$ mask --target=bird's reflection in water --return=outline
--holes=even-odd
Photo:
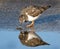
[[[19,38],[22,44],[27,46],[34,47],[44,45],[50,45],[48,43],[42,40],[40,36],[38,36],[35,32],[31,31],[20,31]],[[18,28],[16,29],[23,30],[22,28]]]
[[[49,44],[43,41],[35,32],[29,31],[23,31],[25,32],[20,32],[19,38],[22,44],[24,45],[33,47],[43,45],[49,45]]]

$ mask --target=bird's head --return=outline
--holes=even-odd
[[[26,22],[25,17],[24,15],[20,15],[19,17],[19,21],[21,25],[22,23]]]

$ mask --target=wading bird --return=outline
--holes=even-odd
[[[19,18],[19,22],[22,24],[24,22],[30,21],[33,22],[25,27],[29,27],[27,28],[34,26],[34,21],[39,18],[44,11],[51,7],[50,5],[46,6],[38,6],[33,5],[29,6],[21,10],[21,14]]]

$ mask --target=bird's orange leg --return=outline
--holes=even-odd
[[[34,31],[34,21],[32,21],[32,23],[28,25],[27,24],[27,28],[31,28],[31,31],[35,32]]]
[[[31,21],[33,22],[25,27],[29,28],[34,26],[34,21]]]

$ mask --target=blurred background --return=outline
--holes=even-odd
[[[0,49],[21,49],[19,48],[24,49],[34,49],[32,48],[39,49],[37,48],[44,49],[60,49],[60,37],[59,39],[60,35],[60,0],[0,0]],[[35,23],[35,28],[36,32],[42,39],[50,44],[49,46],[43,46],[33,47],[29,47],[22,45],[18,38],[20,31],[16,30],[16,27],[20,25],[18,20],[20,13],[21,9],[22,9],[27,6],[29,6],[30,5],[40,5],[38,6],[43,5],[51,5],[52,7],[45,11],[41,16],[42,17],[38,17],[40,18],[36,20]]]

